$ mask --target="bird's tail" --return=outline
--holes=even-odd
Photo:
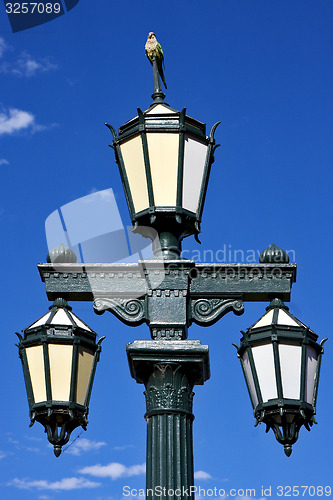
[[[162,80],[165,87],[167,90],[167,86],[164,75],[162,75]]]

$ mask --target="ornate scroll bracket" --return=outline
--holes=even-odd
[[[103,314],[106,310],[113,314],[124,323],[130,326],[136,326],[142,324],[145,320],[145,299],[137,299],[107,298],[97,298],[93,303],[94,311],[98,314]]]
[[[226,314],[232,310],[237,316],[243,314],[244,310],[244,305],[241,299],[221,299],[215,298],[213,299],[200,299],[191,301],[191,311],[192,321],[199,325],[206,326],[210,326],[216,322]]]

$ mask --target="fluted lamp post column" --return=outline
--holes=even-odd
[[[146,389],[145,393],[147,410],[145,416],[147,423],[147,473],[146,480],[147,496],[153,500],[160,498],[171,500],[175,498],[194,498],[193,488],[194,482],[192,424],[194,417],[192,410],[194,385],[201,384],[210,377],[209,368],[208,346],[201,345],[200,341],[136,341],[127,345],[127,352],[132,377],[139,383],[143,383]]]

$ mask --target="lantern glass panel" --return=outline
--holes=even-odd
[[[51,384],[52,400],[61,401],[69,401],[70,393],[73,347],[72,345],[50,344],[49,347],[49,356],[50,370]]]
[[[143,154],[142,140],[140,135],[121,144],[120,148],[125,166],[126,172],[135,212],[139,212],[149,207],[149,203],[147,185],[145,166]]]
[[[184,161],[183,184],[183,208],[195,213],[197,212],[202,183],[207,151],[207,145],[202,142],[185,135]]]
[[[77,376],[76,399],[76,403],[83,405],[85,404],[88,388],[93,365],[94,358],[94,354],[89,350],[81,346],[80,346],[78,350],[78,369]]]
[[[255,385],[252,372],[249,358],[248,351],[245,351],[242,358],[243,362],[243,367],[244,369],[247,382],[250,392],[250,394],[253,406],[256,407],[259,403],[255,387]]]
[[[268,401],[268,400],[277,398],[277,391],[275,369],[274,359],[273,352],[273,348],[272,344],[261,345],[252,347],[252,351],[260,387],[262,396],[264,402]]]
[[[279,344],[279,352],[281,375],[283,394],[283,398],[294,399],[299,399],[300,397],[301,366],[301,355],[302,347],[298,345],[283,344]]]
[[[40,346],[35,346],[26,348],[26,353],[34,398],[34,402],[37,403],[47,400],[46,392],[45,375],[44,363],[43,346],[39,345]]]
[[[306,376],[306,380],[305,387],[306,385],[305,395],[305,399],[307,403],[313,404],[313,400],[314,388],[318,359],[318,355],[316,351],[312,346],[308,345],[307,348],[307,357]]]
[[[155,206],[176,206],[177,187],[178,179],[179,147],[179,135],[175,133],[147,133],[147,142],[149,154],[149,159]]]
[[[31,329],[45,324],[50,315],[50,312],[47,312],[44,316],[30,326],[29,329]]]
[[[298,327],[299,325],[293,318],[286,313],[283,309],[279,309],[277,324],[294,326]]]
[[[256,323],[252,326],[256,328],[271,325],[273,320],[273,309],[271,309]]]
[[[65,325],[72,326],[72,323],[70,319],[67,315],[64,309],[58,309],[56,313],[52,319],[50,323],[50,324],[57,325]]]

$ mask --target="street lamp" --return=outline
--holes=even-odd
[[[149,325],[152,340],[137,341],[127,344],[127,354],[132,377],[139,383],[145,385],[147,433],[147,484],[152,500],[160,499],[157,487],[173,491],[187,489],[192,500],[194,482],[192,425],[193,387],[206,381],[210,376],[208,347],[197,340],[186,340],[190,325],[211,326],[232,310],[237,316],[244,312],[244,303],[258,301],[272,302],[266,314],[244,334],[238,353],[242,363],[257,421],[266,423],[273,430],[289,456],[301,425],[310,426],[314,419],[322,346],[316,343],[317,335],[289,313],[284,303],[290,299],[292,285],[296,280],[296,264],[290,264],[287,253],[273,244],[261,254],[258,264],[197,263],[181,257],[181,241],[185,236],[198,235],[209,175],[215,149],[214,132],[217,124],[213,126],[210,136],[206,138],[204,124],[165,104],[155,60],[153,60],[154,91],[152,105],[120,128],[118,133],[108,124],[113,136],[113,147],[123,183],[134,230],[153,239],[158,234],[161,246],[154,245],[155,258],[133,263],[78,264],[72,251],[62,245],[51,251],[47,263],[37,265],[49,299],[55,301],[49,314],[27,329],[19,344],[24,370],[32,421],[36,419],[45,426],[59,456],[60,447],[69,439],[69,432],[79,425],[85,425],[91,386],[100,350],[100,340],[96,345],[94,332],[71,313],[66,301],[92,301],[95,313],[102,314],[107,310],[128,326]],[[53,353],[66,352],[66,374],[58,389]],[[80,348],[86,348],[83,366],[79,360]],[[84,380],[84,390],[78,390],[79,380]],[[60,318],[57,326],[51,323]]]
[[[317,341],[317,335],[289,312],[289,308],[279,299],[274,299],[266,309],[266,313],[243,334],[238,352],[249,392],[257,424],[263,422],[267,425],[266,432],[273,429],[277,441],[284,445],[284,451],[288,457],[291,453],[293,444],[297,441],[300,428],[304,425],[308,432],[315,421],[316,405],[321,358],[325,339],[319,345]]]
[[[54,452],[57,457],[61,454],[61,449],[69,440],[71,433],[76,427],[81,426],[86,430],[89,401],[97,363],[99,358],[101,339],[96,344],[96,333],[74,314],[71,308],[64,299],[58,298],[50,307],[48,313],[24,330],[24,336],[17,333],[20,340],[18,347],[23,369],[30,411],[31,426],[38,420],[45,428],[49,441],[54,447]]]
[[[154,254],[166,258],[179,258],[181,251],[180,243],[183,238],[193,234],[197,237],[199,230],[211,166],[214,160],[215,143],[214,134],[219,122],[212,127],[209,137],[206,136],[206,125],[197,120],[186,115],[186,109],[177,112],[164,102],[163,94],[155,92],[152,96],[154,100],[151,106],[143,113],[138,107],[138,115],[119,128],[118,136],[112,125],[106,124],[113,134],[113,147],[125,192],[130,214],[135,231],[154,239],[155,230],[159,237],[159,245]]]

